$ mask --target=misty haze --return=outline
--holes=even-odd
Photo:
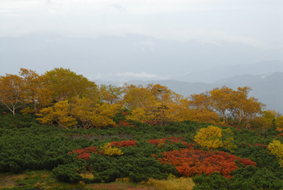
[[[139,1],[117,0],[0,0],[0,129],[3,134],[0,144],[0,174],[0,188],[16,187],[1,183],[10,177],[7,173],[31,176],[27,171],[40,175],[36,170],[46,170],[46,175],[57,180],[60,188],[70,188],[61,184],[63,182],[74,184],[74,188],[96,188],[86,185],[95,183],[102,184],[112,182],[117,190],[117,181],[127,184],[124,178],[134,184],[133,189],[146,182],[142,188],[167,189],[174,184],[177,189],[205,189],[205,187],[214,187],[209,177],[217,172],[225,185],[220,187],[229,189],[246,188],[279,189],[283,188],[283,143],[283,64],[283,0],[150,0]],[[225,152],[231,154],[234,160],[230,163],[226,160],[219,161],[217,167],[211,163],[200,168],[212,168],[201,170],[193,164],[186,166],[180,163],[197,161],[181,161],[177,164],[169,159],[169,151],[180,151],[176,157],[192,159],[203,153],[205,158],[212,159],[203,152],[211,151],[221,156]],[[44,144],[40,147],[42,158],[34,156],[32,146],[34,139],[29,136],[37,129],[40,137],[37,142],[45,138],[49,145]],[[18,187],[37,188],[57,188],[39,181],[33,184],[23,180]],[[8,153],[9,149],[17,151],[14,147],[18,147],[22,157],[18,159]],[[13,140],[16,144],[9,148],[7,142],[14,132],[19,140]],[[140,160],[130,148],[142,146]],[[222,139],[214,139],[208,142],[210,133],[219,133]],[[154,168],[148,171],[143,170],[142,159]],[[227,161],[230,171],[224,172],[221,164]],[[23,147],[28,144],[30,155],[25,156]],[[121,159],[128,156],[136,160],[131,163]],[[239,178],[249,169],[249,177]],[[50,135],[50,139],[42,132],[46,129]],[[100,164],[95,165],[89,164],[88,159]],[[262,177],[266,170],[271,177]],[[255,184],[258,177],[263,185]],[[108,166],[103,160],[111,158]],[[194,176],[201,176],[199,184]],[[165,163],[170,164],[171,169],[164,167]],[[232,170],[239,176],[234,179]],[[78,162],[82,161],[88,163],[83,166]],[[145,141],[152,145],[141,145]],[[184,187],[177,180],[183,181]],[[56,146],[60,148],[53,153]],[[71,139],[68,143],[65,137]],[[123,152],[129,145],[129,150]],[[66,142],[66,147],[61,147]]]

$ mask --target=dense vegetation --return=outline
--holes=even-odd
[[[111,127],[99,129],[67,129],[39,124],[33,115],[11,114],[5,114],[1,116],[0,131],[0,173],[21,173],[25,171],[46,170],[51,170],[58,180],[75,184],[81,181],[88,183],[114,182],[117,178],[128,177],[134,183],[146,181],[150,178],[159,179],[166,179],[169,175],[192,177],[196,185],[194,189],[240,189],[280,189],[283,185],[283,168],[278,164],[279,158],[269,153],[267,146],[275,139],[283,142],[280,132],[275,129],[268,129],[267,138],[263,138],[265,134],[262,129],[254,130],[248,130],[244,128],[238,129],[231,127],[220,126],[219,129],[230,129],[233,133],[233,144],[237,147],[232,151],[225,147],[220,147],[209,150],[195,142],[194,138],[201,128],[207,128],[211,124],[193,122],[189,121],[162,126],[153,126],[138,122],[129,122],[131,126],[120,125],[115,128]],[[91,178],[84,178],[84,173],[92,173]],[[124,118],[116,114],[116,120]],[[118,154],[116,149],[121,150],[122,154]],[[112,146],[103,146],[110,142]]]
[[[94,82],[89,81],[81,75],[77,75],[69,70],[60,68],[49,71],[41,76],[30,70],[21,69],[20,76],[14,75],[8,75],[0,77],[0,173],[20,174],[27,171],[48,170],[60,181],[70,183],[109,183],[121,178],[127,178],[135,184],[153,179],[158,180],[166,180],[170,176],[176,178],[185,177],[188,181],[191,177],[195,184],[194,189],[281,189],[283,185],[283,148],[282,117],[273,110],[263,110],[264,105],[252,97],[248,97],[249,88],[245,87],[234,90],[224,87],[200,94],[185,98],[160,85],[150,85],[146,87],[130,85],[126,85],[122,88],[111,86],[105,86],[97,87]]]

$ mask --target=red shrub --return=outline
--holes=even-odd
[[[153,144],[157,146],[162,143],[166,143],[166,140],[164,139],[153,139],[151,140],[147,140],[147,142]]]
[[[122,126],[127,127],[125,126],[136,127],[134,125],[130,125],[132,124],[126,121],[121,121],[117,124],[113,125],[114,128],[118,126]]]
[[[128,115],[128,112],[122,112],[122,116]]]
[[[155,126],[160,124],[161,123],[157,121],[153,121],[147,120],[144,122],[150,125]]]
[[[134,140],[123,140],[125,141],[117,142],[112,142],[111,145],[118,147],[125,147],[132,146],[136,146],[136,141]]]
[[[157,158],[163,164],[167,164],[167,163],[171,164],[176,167],[176,168],[180,174],[190,177],[197,175],[205,174],[209,175],[214,172],[218,172],[227,178],[232,177],[230,172],[239,168],[236,165],[235,160],[239,160],[239,162],[244,164],[245,166],[250,165],[256,166],[256,163],[251,161],[248,159],[241,159],[236,156],[222,151],[216,152],[197,150],[191,148],[187,148],[189,149],[175,150],[170,152],[166,152],[162,153],[163,158]]]
[[[89,160],[89,157],[92,155],[89,153],[98,153],[97,151],[97,147],[95,146],[91,146],[93,147],[88,147],[80,149],[77,149],[73,150],[73,152],[79,154],[77,157],[78,159],[83,158],[81,159]],[[72,152],[67,153],[70,154],[72,154]]]
[[[92,155],[88,153],[83,153],[78,156],[77,157],[78,159],[82,159],[80,158],[87,160],[89,160],[89,157]]]

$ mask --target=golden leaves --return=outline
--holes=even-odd
[[[44,109],[40,111],[41,115],[37,115],[43,117],[37,119],[44,124],[49,124],[53,125],[53,122],[55,122],[59,125],[65,128],[77,126],[77,120],[81,122],[81,124],[84,129],[96,127],[98,128],[105,127],[110,124],[115,124],[112,119],[117,111],[119,105],[115,104],[102,103],[85,98],[80,99],[76,99],[69,104],[67,100],[58,102],[53,107],[49,107]]]
[[[282,143],[278,140],[275,140],[274,138],[273,142],[272,142],[268,145],[268,149],[270,153],[271,154],[272,154],[278,157],[279,159],[279,161],[278,161],[281,167],[283,167],[283,144],[280,144]]]
[[[0,100],[15,116],[15,110],[20,107],[19,103],[22,103],[24,100],[25,99],[23,91],[23,79],[20,77],[16,75],[8,74],[5,75],[7,76],[0,76]]]
[[[232,131],[229,129],[221,129],[217,127],[213,126],[207,126],[209,127],[200,129],[196,136],[194,138],[195,142],[196,142],[202,146],[206,147],[209,149],[213,148],[214,149],[215,149],[219,147],[225,147],[231,150],[237,146],[235,146],[232,144],[233,140],[232,134],[233,135]]]

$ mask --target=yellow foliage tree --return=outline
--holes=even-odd
[[[115,124],[115,123],[112,118],[113,118],[115,114],[116,114],[119,107],[119,105],[117,104],[113,104],[103,103],[101,104],[96,104],[96,107],[93,108],[92,116],[90,119],[91,122],[93,126],[94,127],[98,128],[105,127],[108,125],[112,125]]]
[[[277,116],[275,123],[276,123],[277,128],[283,130],[283,116]]]
[[[231,150],[236,147],[231,143],[233,142],[233,138],[232,136],[233,134],[231,130],[229,129],[227,129],[223,130],[218,127],[212,126],[208,126],[207,128],[203,128],[199,130],[199,131],[194,138],[195,142],[196,142],[202,146],[206,147],[209,149],[215,149],[219,147],[225,147]]]
[[[202,93],[200,96],[194,95],[194,100],[182,99],[180,101],[180,105],[178,117],[180,118],[180,121],[191,120],[191,121],[202,122],[206,122],[214,124],[218,124],[222,122],[220,122],[218,114],[209,109],[205,106],[200,106],[204,104],[200,103],[203,101],[197,101],[201,99]]]
[[[193,94],[188,98],[190,99],[188,103],[189,103],[190,108],[198,111],[208,110],[212,111],[210,100],[210,95],[207,91],[206,93],[197,94]]]
[[[25,99],[24,103],[27,104],[33,104],[33,110],[29,107],[28,107],[23,110],[20,111],[25,114],[32,113],[38,113],[38,106],[43,107],[51,104],[52,102],[52,92],[46,88],[45,82],[43,77],[39,75],[34,71],[22,68],[20,70],[20,76],[23,77],[23,91]]]
[[[49,71],[46,72],[43,76],[47,82],[47,86],[49,90],[53,92],[52,95],[53,99],[57,101],[70,100],[74,97],[80,98],[85,97],[91,98],[94,97],[96,98],[99,95],[97,86],[94,82],[90,81],[82,75],[78,75],[74,72],[69,69],[59,68],[54,68],[53,70]]]
[[[131,115],[127,115],[126,118],[129,119],[142,122],[152,121],[155,118],[158,107],[162,103],[158,103],[155,99],[154,95],[149,92],[151,91],[141,86],[127,85],[123,87],[124,94],[123,101],[125,107],[132,110]]]
[[[264,105],[255,98],[253,97],[248,98],[248,93],[250,92],[251,88],[249,87],[237,87],[238,90],[233,92],[233,96],[231,97],[232,101],[231,106],[233,109],[231,109],[233,113],[238,120],[238,125],[240,125],[241,121],[244,121],[247,129],[248,128],[250,127],[250,121],[257,116],[261,112],[262,108]]]
[[[210,103],[211,107],[212,107],[218,112],[221,117],[222,115],[223,121],[224,123],[228,123],[228,119],[226,116],[226,112],[229,108],[229,106],[231,98],[231,92],[233,91],[232,89],[225,86],[224,86],[220,89],[215,89],[211,91],[210,92]]]
[[[174,121],[179,121],[188,120],[183,117],[179,117],[183,114],[182,102],[183,98],[181,95],[177,94],[170,90],[166,87],[159,84],[150,84],[145,88],[142,86],[128,85],[126,83],[123,89],[124,94],[123,101],[126,108],[131,109],[131,114],[126,116],[127,119],[143,122],[144,123],[149,122],[153,122],[156,124],[164,125],[169,122]]]
[[[23,79],[20,77],[16,75],[8,74],[5,75],[7,76],[0,76],[0,100],[2,104],[6,106],[9,110],[10,111],[15,115],[15,110],[21,107],[22,106],[21,103],[23,103],[25,99],[24,95],[23,86]]]
[[[269,109],[265,111],[260,112],[262,113],[262,116],[260,117],[259,118],[261,125],[265,133],[265,139],[267,136],[267,129],[270,128],[274,127],[275,129],[276,121],[276,117],[278,113],[274,110],[269,110]]]
[[[268,145],[268,149],[270,153],[271,154],[272,154],[278,157],[279,159],[278,163],[279,163],[282,168],[283,166],[283,145],[279,140],[275,140],[274,138],[273,142],[272,142]]]
[[[119,103],[121,101],[122,89],[121,87],[117,87],[112,85],[105,86],[107,85],[101,85],[99,89],[100,91],[101,98],[104,102],[105,101],[110,104]]]
[[[65,128],[77,125],[77,120],[81,122],[83,128],[86,129],[96,127],[98,128],[105,127],[110,124],[115,124],[112,118],[113,118],[118,109],[119,105],[117,104],[109,104],[105,102],[103,103],[89,99],[85,98],[79,99],[74,98],[69,104],[67,100],[58,102],[52,107],[45,108],[39,112],[42,113],[37,115],[43,117],[37,119],[44,124],[48,124],[53,125],[53,122],[57,122],[61,126]]]
[[[40,114],[37,115],[43,117],[41,118],[36,118],[43,124],[52,125],[54,128],[53,122],[57,122],[58,125],[64,128],[75,126],[77,123],[76,119],[70,115],[70,105],[67,100],[66,101],[62,101],[58,102],[52,107],[45,108],[40,111]]]

